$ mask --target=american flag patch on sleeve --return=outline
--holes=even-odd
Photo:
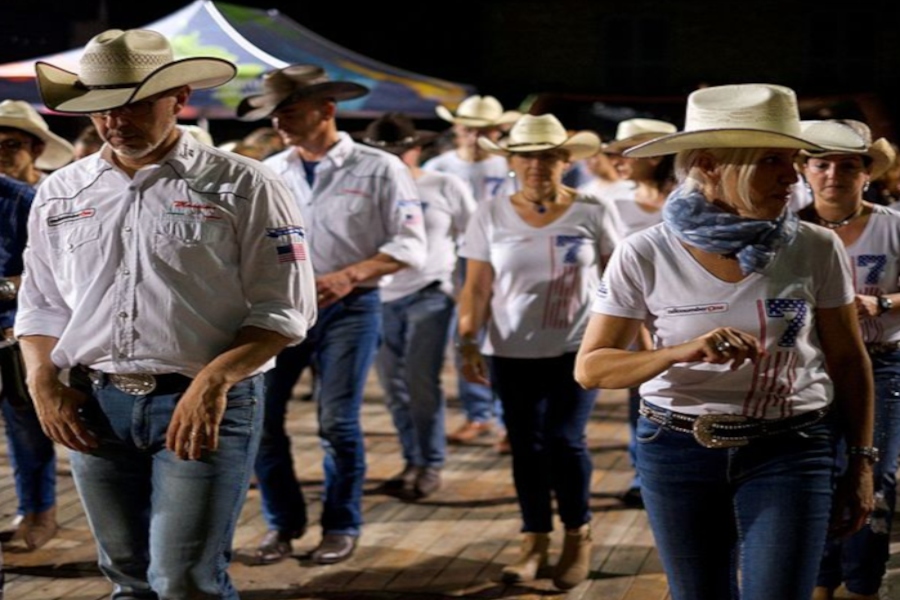
[[[276,251],[278,263],[282,263],[304,261],[308,258],[305,247],[305,232],[303,228],[299,226],[285,226],[287,227],[271,228],[267,229],[266,236],[277,240]]]
[[[302,243],[293,242],[286,245],[277,246],[276,251],[277,249],[278,262],[289,262],[306,261],[306,256],[305,245]]]

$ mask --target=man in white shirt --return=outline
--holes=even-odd
[[[94,37],[86,46],[76,74],[43,62],[36,67],[43,102],[52,110],[89,115],[105,143],[100,151],[51,174],[40,186],[29,217],[29,238],[15,331],[23,347],[30,391],[46,434],[71,450],[72,473],[97,544],[101,571],[113,582],[115,598],[239,598],[227,573],[235,525],[248,487],[262,426],[263,375],[283,347],[301,342],[317,317],[312,267],[306,257],[303,220],[282,180],[256,162],[201,144],[177,126],[176,119],[193,89],[213,88],[232,79],[236,66],[218,58],[175,59],[166,37],[150,30],[109,30]],[[59,381],[62,369],[71,370],[67,384]]]
[[[266,419],[256,472],[269,531],[257,550],[260,562],[275,562],[291,555],[291,542],[306,530],[306,509],[292,465],[289,439],[284,430],[285,408],[300,373],[307,365],[316,364],[319,433],[324,450],[325,489],[321,520],[323,537],[310,557],[318,564],[333,564],[349,558],[356,547],[362,524],[361,501],[366,465],[360,412],[365,384],[381,331],[381,305],[378,287],[380,278],[407,266],[422,267],[427,253],[421,204],[414,184],[404,164],[394,155],[354,142],[349,135],[336,129],[336,101],[357,99],[369,90],[353,82],[331,81],[323,69],[315,65],[292,65],[267,74],[263,80],[263,93],[245,98],[238,107],[238,117],[249,121],[269,116],[289,148],[264,161],[288,183],[306,221],[310,254],[315,272],[320,319],[304,343],[281,353],[275,369],[267,375]]]

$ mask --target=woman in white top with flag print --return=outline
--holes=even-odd
[[[589,131],[569,135],[554,115],[524,116],[516,121],[508,137],[497,144],[483,139],[482,145],[490,151],[507,155],[521,187],[519,192],[480,205],[470,222],[460,254],[467,259],[467,273],[459,304],[459,336],[464,375],[473,382],[490,383],[502,401],[512,454],[514,480],[523,521],[523,544],[520,559],[504,568],[503,579],[508,582],[531,581],[546,563],[553,522],[552,504],[554,495],[565,531],[562,555],[554,570],[554,584],[561,589],[572,588],[588,576],[591,544],[589,496],[592,467],[584,433],[597,392],[582,389],[574,380],[574,358],[587,322],[590,297],[616,238],[613,214],[601,200],[582,195],[560,183],[567,163],[599,151],[599,138]],[[487,337],[479,348],[476,335],[486,325]]]
[[[642,404],[638,429],[637,467],[641,477],[642,495],[673,600],[719,600],[740,594],[741,600],[810,599],[835,497],[841,531],[859,529],[871,509],[872,399],[871,367],[860,336],[846,255],[838,239],[825,229],[802,223],[785,207],[791,186],[798,178],[793,164],[799,148],[820,149],[801,137],[795,92],[779,85],[744,84],[703,88],[689,95],[685,130],[634,147],[625,153],[641,156],[675,153],[679,185],[667,199],[661,224],[629,236],[616,249],[601,283],[577,362],[576,377],[587,388],[623,388],[640,384]],[[842,493],[834,496],[832,487],[836,438],[844,435],[853,454]],[[655,349],[634,351],[628,347],[643,323],[654,334]]]

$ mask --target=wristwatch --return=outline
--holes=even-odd
[[[884,313],[891,310],[893,307],[893,301],[888,295],[878,296],[879,316]]]
[[[13,300],[16,296],[16,287],[13,281],[9,279],[5,278],[0,278],[0,300]]]
[[[877,463],[880,457],[880,453],[878,448],[873,446],[850,446],[847,450],[848,456],[860,456],[868,459],[871,464]]]

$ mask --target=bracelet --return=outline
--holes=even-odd
[[[847,450],[847,456],[858,456],[866,458],[873,464],[879,461],[880,455],[879,448],[872,446],[850,446]]]
[[[465,336],[456,341],[455,346],[458,351],[466,347],[478,346],[478,342],[476,338],[469,336]]]
[[[17,289],[15,285],[12,280],[5,278],[0,277],[0,300],[13,300],[16,296]]]

